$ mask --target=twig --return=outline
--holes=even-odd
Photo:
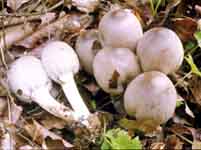
[[[171,132],[172,132],[177,136],[183,140],[190,144],[192,144],[194,143],[185,137],[176,132],[177,131],[171,130]]]

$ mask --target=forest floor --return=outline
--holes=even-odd
[[[0,3],[0,149],[4,150],[52,149],[58,150],[61,149],[201,149],[201,70],[201,39],[201,1],[195,0],[90,0],[17,0],[2,0]],[[40,58],[40,53],[44,43],[50,40],[63,40],[74,48],[78,36],[87,29],[98,29],[98,25],[101,19],[110,9],[126,8],[132,10],[139,20],[143,28],[144,32],[154,27],[166,27],[175,31],[183,43],[184,51],[184,59],[180,68],[175,72],[168,75],[179,94],[174,115],[165,123],[160,126],[157,130],[151,133],[147,133],[137,126],[135,120],[126,114],[123,105],[123,94],[116,96],[112,96],[104,92],[97,83],[93,75],[88,74],[82,67],[77,75],[76,73],[75,79],[80,92],[90,111],[98,116],[100,123],[99,129],[96,133],[88,131],[83,125],[70,125],[65,121],[54,116],[44,110],[36,103],[26,103],[19,100],[9,88],[7,81],[7,71],[11,63],[23,55],[33,55]],[[70,107],[70,106],[59,84],[53,83],[52,94],[58,102]],[[98,121],[92,117],[93,122]],[[103,72],[105,68],[100,68]]]

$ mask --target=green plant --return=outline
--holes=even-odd
[[[188,74],[191,74],[192,73],[200,77],[201,77],[201,73],[194,62],[192,57],[189,53],[185,58],[185,59],[190,66],[191,70]]]
[[[107,131],[104,135],[104,140],[101,146],[101,150],[110,149],[138,149],[138,150],[142,149],[142,146],[140,141],[138,137],[132,138],[131,139],[131,135],[130,137],[127,132],[119,128],[115,129],[112,129]]]
[[[153,17],[154,16],[156,16],[157,12],[159,7],[165,3],[165,0],[149,0],[149,1],[151,8]]]

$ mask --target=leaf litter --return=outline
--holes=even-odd
[[[200,30],[201,2],[194,0],[193,1],[187,0],[173,0],[169,1],[165,0],[158,1],[152,0],[135,1],[125,0],[84,0],[60,1],[56,0],[38,1],[26,0],[7,0],[0,4],[1,8],[0,17],[0,40],[1,58],[0,67],[1,71],[0,94],[0,145],[1,149],[48,149],[61,147],[61,149],[78,148],[97,149],[128,148],[133,147],[137,148],[166,149],[201,149],[201,144],[200,133],[201,121],[199,120],[201,113],[201,95],[200,72],[201,66],[200,59]],[[174,82],[179,94],[182,98],[172,119],[165,124],[160,131],[162,138],[158,138],[157,132],[151,136],[146,135],[143,131],[139,131],[141,127],[135,122],[135,118],[129,118],[123,113],[118,113],[115,100],[109,95],[103,92],[94,80],[94,78],[86,73],[79,73],[76,80],[82,88],[87,90],[80,90],[88,95],[87,101],[90,105],[91,109],[101,114],[91,118],[93,124],[95,119],[99,115],[101,122],[97,121],[101,129],[94,133],[90,133],[81,126],[69,127],[66,122],[51,115],[40,108],[33,104],[24,104],[11,94],[7,87],[5,74],[8,66],[16,58],[25,54],[33,54],[39,57],[43,44],[50,40],[57,39],[67,41],[74,47],[75,40],[80,33],[85,29],[96,28],[101,17],[110,9],[115,7],[124,8],[130,8],[136,14],[146,30],[152,27],[159,26],[165,26],[170,28],[177,32],[186,47],[185,55],[186,59],[178,72],[170,76]],[[56,87],[57,99],[63,102],[64,96]],[[114,74],[114,83],[118,76]]]

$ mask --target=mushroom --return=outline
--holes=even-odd
[[[84,119],[86,119],[89,117],[90,113],[81,96],[77,88],[76,83],[74,79],[74,74],[76,74],[79,70],[79,66],[80,66],[77,54],[75,52],[72,47],[71,47],[66,43],[62,41],[52,41],[50,42],[49,42],[45,45],[41,55],[41,59],[45,70],[50,78],[61,85],[66,96],[69,102],[76,114],[80,117]]]
[[[184,57],[184,53],[183,46],[179,38],[176,34],[176,33],[171,30],[167,28],[161,27],[155,27],[144,33],[143,37],[139,40],[139,42],[137,46],[137,55],[139,58],[140,63],[143,70],[144,71],[151,71],[155,70],[160,71],[166,74],[172,73],[178,69],[182,63]]]
[[[99,29],[101,41],[102,41],[103,45],[108,46],[115,47],[113,48],[118,48],[122,47],[132,49],[130,50],[135,50],[136,46],[138,40],[142,37],[143,33],[141,25],[137,18],[132,12],[131,10],[127,9],[116,9],[110,11],[104,15],[99,24]]]
[[[94,59],[93,66],[94,75],[97,82],[104,91],[111,94],[118,94],[122,93],[124,89],[124,85],[125,85],[140,73],[140,68],[138,63],[137,58],[134,53],[130,50],[126,48],[112,48],[106,47],[104,48],[98,52]]]
[[[124,106],[127,113],[131,116],[135,116],[137,121],[141,123],[143,125],[152,128],[156,127],[161,124],[164,123],[173,116],[174,111],[176,106],[176,101],[177,95],[176,90],[173,84],[169,78],[164,74],[160,72],[156,71],[152,71],[150,72],[146,72],[138,76],[132,81],[128,85],[124,95]]]
[[[11,64],[10,68],[7,73],[8,85],[12,92],[21,100],[25,102],[29,103],[33,101],[40,105],[41,107],[50,113],[54,115],[67,121],[74,119],[76,120],[79,119],[77,115],[67,107],[63,105],[58,102],[50,95],[49,91],[51,87],[51,82],[43,68],[43,67],[39,59],[38,59],[33,56],[22,56]]]
[[[80,61],[84,68],[88,73],[93,74],[92,63],[93,65],[93,60],[95,56],[99,49],[101,49],[101,45],[99,41],[99,35],[97,30],[93,29],[92,30],[88,30],[81,32],[80,36],[77,38],[76,45],[76,51],[80,59]]]

